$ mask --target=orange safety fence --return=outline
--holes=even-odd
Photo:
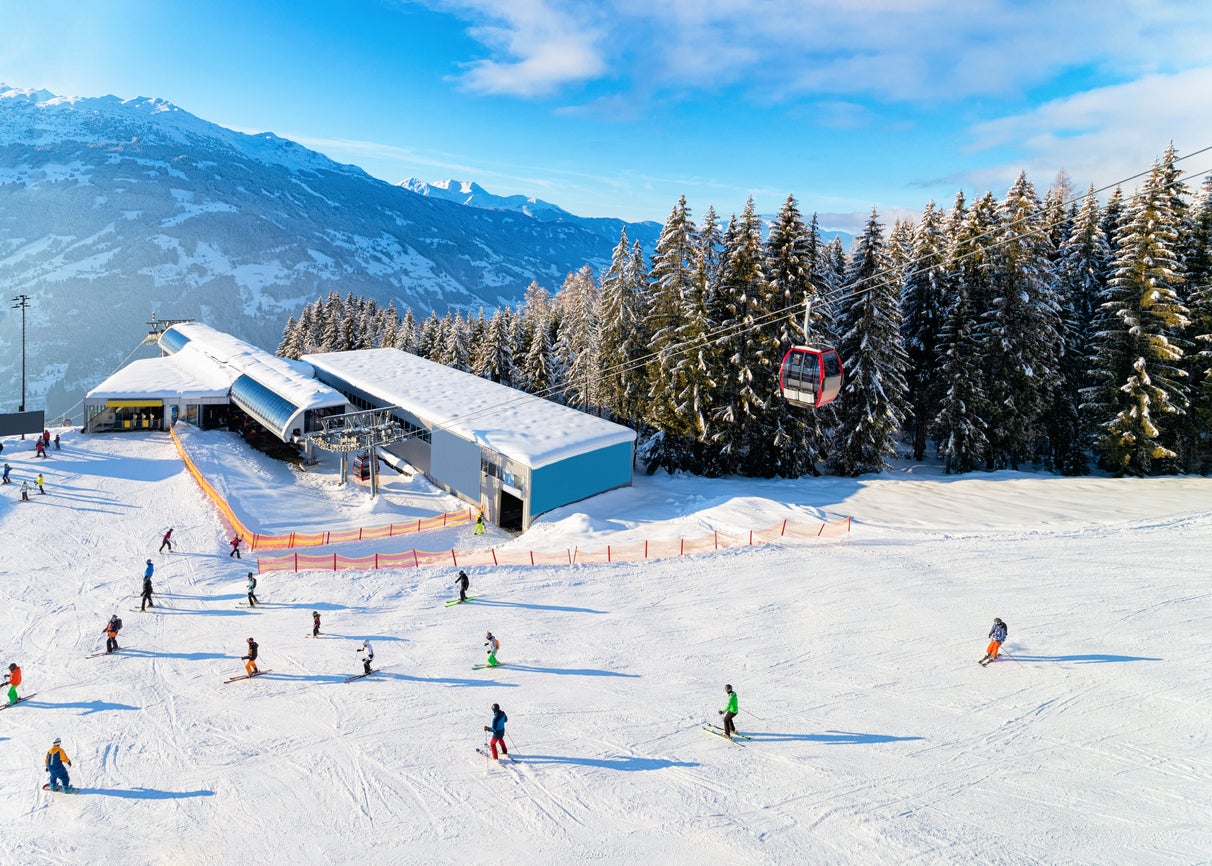
[[[431,565],[447,565],[455,567],[520,565],[565,565],[633,561],[680,556],[734,547],[766,544],[782,539],[836,537],[850,533],[851,518],[845,517],[818,524],[810,524],[787,520],[762,529],[729,532],[717,531],[709,535],[688,539],[631,542],[594,551],[582,551],[578,548],[547,552],[520,550],[453,550],[433,552],[414,550],[396,553],[383,553],[354,557],[334,553],[323,555],[297,553],[258,559],[258,567],[260,572],[319,570],[370,570],[388,568],[414,568]]]
[[[247,540],[250,536],[249,531],[237,517],[225,500],[203,476],[186,452],[174,429],[170,426],[169,431],[176,448],[187,469],[202,489],[215,505],[234,531]]]

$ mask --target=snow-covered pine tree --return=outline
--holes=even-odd
[[[774,367],[781,359],[776,341],[768,335],[777,329],[764,319],[764,301],[771,296],[765,273],[765,252],[761,235],[761,225],[751,196],[739,218],[734,217],[725,233],[720,283],[712,303],[711,323],[725,329],[714,345],[722,364],[719,380],[703,382],[711,398],[698,404],[709,411],[710,424],[704,430],[712,445],[710,462],[712,474],[738,474],[771,478],[775,456],[770,449],[770,432],[764,429],[765,414],[777,396],[777,375]]]
[[[812,237],[793,196],[789,194],[770,226],[764,252],[765,294],[759,299],[760,315],[764,321],[756,336],[767,345],[759,375],[767,407],[760,418],[762,442],[760,447],[766,450],[769,475],[784,477],[797,477],[806,473],[817,475],[816,458],[820,450],[819,413],[790,406],[782,399],[778,389],[779,368],[783,357],[790,348],[803,340],[803,303],[805,299],[818,301],[819,289],[809,280],[816,264],[811,255],[820,253],[819,236]],[[814,307],[814,315],[821,315]]]
[[[638,361],[647,350],[647,342],[642,330],[642,271],[636,272],[630,239],[623,227],[619,242],[613,250],[610,266],[602,275],[598,318],[600,322],[599,361],[601,365],[599,380],[601,404],[610,418],[630,426],[638,426],[640,414],[640,395],[644,392],[637,386],[644,384]]]
[[[300,331],[299,325],[294,316],[290,315],[283,331],[283,336],[275,354],[280,357],[298,360],[301,354],[299,341]]]
[[[645,311],[645,332],[651,335],[649,360],[646,365],[646,375],[649,386],[646,421],[657,432],[644,449],[648,472],[663,468],[669,471],[698,469],[696,439],[703,420],[697,416],[697,407],[685,406],[682,402],[686,384],[694,374],[685,368],[695,361],[680,343],[679,333],[685,317],[687,302],[696,296],[695,276],[697,264],[696,231],[683,195],[667,217],[656,246],[649,275],[648,305]]]
[[[943,213],[935,209],[934,202],[929,202],[914,230],[911,254],[906,267],[901,301],[902,319],[901,333],[904,339],[909,364],[906,375],[909,411],[905,422],[913,438],[913,459],[920,462],[925,456],[929,431],[941,408],[942,392],[941,368],[942,364],[941,337],[951,301],[946,273],[946,244]]]
[[[1100,224],[1107,240],[1110,257],[1114,260],[1118,253],[1117,237],[1127,217],[1126,210],[1126,205],[1122,188],[1117,186],[1105,204]]]
[[[932,428],[932,434],[948,474],[970,472],[984,464],[987,449],[986,418],[988,411],[984,375],[978,363],[982,346],[980,319],[991,290],[987,247],[996,215],[996,202],[989,192],[968,209],[963,194],[959,193],[947,219],[946,255],[947,295],[952,300],[940,338],[942,403]]]
[[[1063,336],[1058,385],[1044,420],[1050,445],[1044,468],[1066,475],[1082,475],[1089,471],[1087,454],[1090,444],[1090,434],[1081,409],[1081,391],[1090,385],[1088,374],[1094,316],[1107,282],[1110,263],[1110,251],[1100,223],[1101,210],[1091,185],[1071,225],[1070,233],[1059,249],[1054,272],[1055,291],[1062,308]]]
[[[837,404],[838,430],[829,461],[839,475],[850,476],[880,471],[886,467],[886,458],[896,454],[896,438],[907,412],[905,371],[909,365],[900,330],[900,282],[892,275],[877,211],[873,209],[862,235],[856,240],[843,292],[845,308],[842,320],[844,330],[838,345],[847,379],[844,392]]]
[[[1166,425],[1188,408],[1188,387],[1180,363],[1184,353],[1170,336],[1189,325],[1187,311],[1178,298],[1183,278],[1176,253],[1179,237],[1162,166],[1157,163],[1127,209],[1126,218],[1116,238],[1117,253],[1113,262],[1113,271],[1100,308],[1092,372],[1094,383],[1083,395],[1096,432],[1096,452],[1103,467],[1119,475],[1144,475],[1177,470],[1176,452],[1166,444]]]
[[[415,317],[411,308],[407,308],[397,329],[394,347],[402,351],[419,355],[418,344],[419,335]]]
[[[514,376],[512,333],[512,314],[509,308],[496,310],[486,323],[484,334],[474,354],[474,361],[471,373],[504,385],[512,385]]]
[[[981,365],[986,374],[986,391],[991,411],[987,421],[988,452],[987,469],[1018,468],[1021,463],[1034,460],[1043,440],[1042,414],[1055,384],[1062,347],[1060,336],[1060,313],[1047,267],[1054,252],[1041,221],[1041,206],[1030,183],[1023,172],[999,206],[993,239],[989,253],[994,290],[988,307],[983,311]]]
[[[1190,349],[1184,359],[1191,395],[1191,455],[1187,462],[1189,469],[1206,473],[1212,460],[1212,175],[1205,179],[1199,198],[1192,210],[1191,227],[1186,246],[1189,318],[1191,323],[1187,331],[1187,343]]]
[[[600,326],[597,316],[599,303],[598,290],[591,267],[586,265],[576,272],[568,274],[560,291],[556,297],[556,306],[559,312],[559,328],[555,344],[555,355],[564,371],[567,404],[587,412],[597,411],[598,378],[600,370],[599,347]]]
[[[417,354],[421,357],[440,363],[443,329],[441,321],[438,317],[436,311],[431,311],[430,315],[423,321],[418,335]]]

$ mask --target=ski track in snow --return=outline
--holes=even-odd
[[[1212,531],[1212,481],[1191,478],[1136,481],[981,476],[966,480],[822,479],[791,482],[658,478],[550,513],[517,541],[496,530],[473,540],[470,526],[393,539],[397,549],[503,544],[548,549],[763,526],[790,514],[855,514],[849,538],[614,566],[470,569],[476,603],[445,609],[456,569],[259,575],[260,609],[238,609],[254,558],[229,559],[226,532],[163,436],[85,437],[64,430],[64,451],[33,460],[31,442],[5,441],[16,481],[46,472],[48,494],[29,504],[0,499],[0,517],[11,546],[0,582],[6,658],[22,663],[30,701],[0,716],[0,810],[6,863],[136,862],[153,864],[382,862],[545,863],[595,862],[1168,864],[1206,862],[1212,831],[1202,796],[1212,775],[1212,675],[1200,659],[1212,618],[1205,557]],[[385,496],[371,505],[362,487],[335,485],[331,466],[302,475],[247,451],[234,436],[189,430],[186,447],[252,524],[265,531],[374,525],[459,507],[421,478],[385,477]],[[54,736],[63,737],[78,795],[41,792],[43,754]],[[509,745],[520,761],[494,763],[477,754],[494,700],[509,712]],[[743,747],[698,730],[718,721],[725,681],[738,688]],[[1003,659],[985,669],[977,665],[993,614],[1011,625]],[[248,635],[261,642],[263,677],[233,682]],[[103,624],[115,610],[125,620],[118,655],[84,659],[104,646]],[[155,561],[156,611],[136,611],[144,561]],[[477,670],[486,628],[502,639],[501,669]],[[377,674],[345,684],[362,666],[356,650],[367,636],[375,642]],[[325,640],[310,641],[311,609],[321,610]],[[174,553],[157,554],[163,529],[174,525]],[[343,553],[389,549],[379,543],[341,546]]]

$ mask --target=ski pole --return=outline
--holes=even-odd
[[[747,715],[752,717],[757,720],[762,721],[766,720],[759,716],[746,709],[739,711]]]
[[[510,747],[515,749],[516,752],[516,745],[513,740],[512,737],[507,734],[506,733],[506,737],[508,737]]]
[[[1016,658],[1012,656],[1007,652],[1001,650],[1000,654],[1007,657],[1014,661],[1021,666],[1022,663]]]

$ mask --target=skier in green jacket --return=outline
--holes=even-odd
[[[717,711],[724,717],[724,735],[730,739],[736,732],[733,720],[738,712],[738,697],[730,684],[725,684],[725,691],[728,696],[728,703],[726,709]]]

